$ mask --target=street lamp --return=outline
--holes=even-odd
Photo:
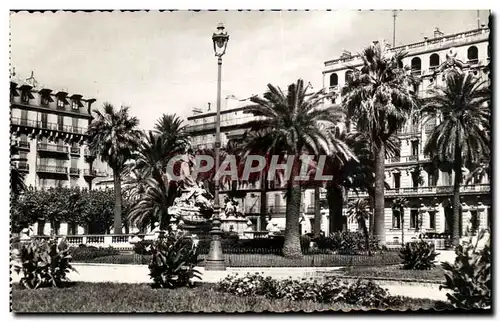
[[[215,55],[217,57],[218,69],[217,89],[216,124],[215,147],[215,170],[218,171],[220,162],[220,148],[221,144],[220,135],[220,120],[221,98],[221,77],[222,57],[225,53],[229,37],[222,23],[218,23],[217,30],[212,37]],[[205,263],[205,270],[225,270],[226,268],[221,245],[221,236],[222,232],[220,228],[221,222],[220,224],[219,183],[219,177],[215,176],[214,210],[211,233],[212,237],[209,253]]]

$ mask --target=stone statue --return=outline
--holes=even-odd
[[[446,61],[442,63],[439,67],[434,70],[433,75],[434,76],[435,76],[439,73],[443,72],[455,71],[462,72],[463,69],[469,67],[470,65],[465,63],[460,60],[456,58],[457,54],[456,49],[452,47],[453,48],[450,48],[446,54]],[[445,74],[443,74],[443,79],[445,78]]]
[[[182,190],[189,190],[189,189],[198,187],[196,180],[192,175],[192,171],[194,163],[194,156],[190,150],[188,150],[188,151],[184,157],[180,167],[180,175],[182,178],[181,185],[180,185]]]

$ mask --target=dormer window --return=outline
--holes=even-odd
[[[41,98],[41,105],[46,106],[50,105],[49,104],[49,99],[48,95],[43,95]]]
[[[64,108],[64,102],[60,97],[57,101],[57,106],[60,108]]]
[[[23,103],[28,104],[29,102],[30,96],[29,98],[29,93],[27,91],[23,91],[22,93],[22,97],[21,98]]]
[[[73,110],[77,110],[79,109],[79,105],[77,100],[73,100],[72,103],[72,108]]]

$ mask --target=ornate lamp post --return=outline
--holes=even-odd
[[[220,148],[221,144],[220,135],[220,120],[221,98],[221,77],[222,57],[225,53],[229,37],[222,23],[219,23],[217,30],[212,37],[215,55],[217,57],[218,67],[217,92],[216,128],[215,143],[215,166],[216,172],[219,168],[220,162]],[[222,232],[219,225],[221,225],[219,216],[220,212],[219,195],[219,178],[215,177],[214,210],[211,233],[212,237],[208,258],[206,259],[205,270],[225,270],[226,268],[221,245],[221,236]]]

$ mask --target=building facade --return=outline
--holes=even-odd
[[[408,124],[398,135],[401,141],[400,154],[386,161],[385,174],[391,189],[385,189],[386,205],[385,214],[386,242],[400,243],[403,235],[406,242],[424,232],[451,233],[453,220],[451,204],[454,175],[452,169],[436,169],[428,156],[424,155],[423,150],[428,137],[440,120],[432,119],[426,123],[415,126]],[[489,36],[489,29],[483,25],[482,28],[451,35],[444,35],[436,29],[434,39],[425,38],[420,42],[392,48],[391,51],[404,51],[408,53],[403,62],[419,82],[414,89],[422,99],[428,97],[430,88],[443,85],[444,79],[442,72],[450,62],[462,66],[462,70],[489,82],[489,63],[490,59]],[[489,178],[485,177],[469,184],[463,183],[461,190],[462,211],[460,223],[462,234],[465,235],[467,229],[474,231],[488,227],[491,222],[491,201]],[[345,51],[341,57],[324,63],[323,78],[324,87],[336,94],[333,103],[340,103],[342,99],[340,90],[345,84],[350,75],[352,67],[356,68],[362,65],[359,56]],[[400,218],[391,208],[392,200],[397,197],[406,197],[410,206],[404,210],[404,218]],[[358,197],[354,192],[349,192],[349,198]],[[463,169],[465,174],[472,169]],[[360,193],[359,197],[366,196]]]
[[[386,180],[391,187],[385,191],[386,200],[385,221],[387,243],[398,243],[416,238],[424,232],[451,233],[453,216],[451,205],[454,172],[450,169],[435,169],[429,157],[424,155],[423,151],[427,138],[439,120],[430,120],[426,123],[415,126],[408,124],[398,135],[401,142],[400,155],[386,161]],[[464,70],[489,81],[489,29],[484,26],[479,29],[446,36],[436,30],[434,39],[425,38],[420,42],[397,47],[390,50],[397,51],[402,50],[408,53],[404,61],[413,75],[419,79],[419,83],[414,90],[422,97],[426,97],[429,87],[444,85],[441,70],[452,59],[463,65]],[[490,226],[491,221],[491,200],[489,179],[485,177],[461,186],[462,196],[461,230],[464,236],[468,228],[474,231]],[[359,56],[345,51],[341,57],[324,63],[323,76],[323,85],[330,92],[337,93],[332,103],[339,104],[342,100],[340,92],[350,74],[350,68],[362,66]],[[235,100],[229,105],[227,97],[221,111],[221,142],[224,147],[230,139],[240,137],[248,128],[247,123],[255,118],[251,115],[244,113],[244,106],[248,104],[248,100]],[[213,148],[215,141],[215,110],[209,105],[207,110],[196,109],[188,119],[188,130],[192,138],[193,148]],[[261,190],[259,182],[237,188],[246,192],[245,197],[240,200],[241,209],[255,223],[254,230],[266,230],[260,215]],[[284,228],[286,203],[283,188],[274,188],[272,183],[266,194],[267,212],[280,228]],[[302,232],[310,232],[314,224],[313,219],[315,211],[313,189],[306,189],[303,193]],[[402,219],[392,211],[391,204],[396,197],[406,197],[409,202]],[[321,229],[328,235],[329,217],[327,209],[321,209],[322,215]],[[348,198],[367,197],[367,194],[348,192]],[[347,223],[348,230],[358,230],[357,223]],[[222,189],[221,202],[227,192]],[[324,189],[320,194],[320,198],[324,200]],[[464,169],[465,174],[470,169]]]
[[[10,85],[10,129],[11,141],[19,147],[19,160],[15,164],[21,171],[25,172],[25,185],[39,188],[62,187],[69,187],[92,188],[92,180],[101,174],[98,170],[93,168],[94,159],[90,155],[88,148],[88,139],[86,132],[92,118],[91,113],[91,107],[96,99],[86,98],[79,94],[70,94],[63,90],[56,91],[39,85],[32,75],[29,79],[23,80],[15,76],[11,78]]]

